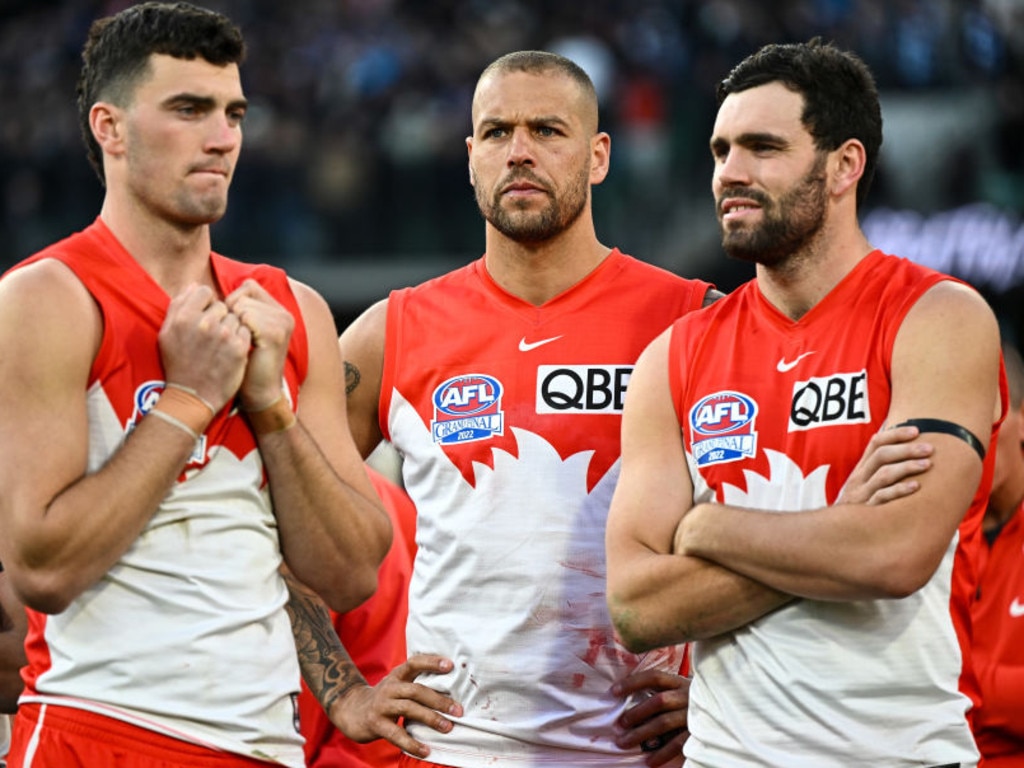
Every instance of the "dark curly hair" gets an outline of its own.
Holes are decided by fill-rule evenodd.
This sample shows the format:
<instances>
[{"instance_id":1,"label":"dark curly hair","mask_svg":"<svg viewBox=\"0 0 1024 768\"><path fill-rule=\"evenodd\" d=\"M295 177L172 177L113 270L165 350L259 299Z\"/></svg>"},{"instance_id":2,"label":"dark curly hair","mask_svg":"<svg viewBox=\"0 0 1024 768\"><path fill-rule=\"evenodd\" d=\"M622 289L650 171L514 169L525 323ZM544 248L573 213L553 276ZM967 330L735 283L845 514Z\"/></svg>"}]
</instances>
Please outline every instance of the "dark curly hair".
<instances>
[{"instance_id":1,"label":"dark curly hair","mask_svg":"<svg viewBox=\"0 0 1024 768\"><path fill-rule=\"evenodd\" d=\"M241 64L245 56L245 45L240 31L228 18L218 13L183 2L146 2L130 7L114 15L96 20L92 24L82 53L83 63L77 87L80 129L86 145L88 159L105 186L102 152L90 128L89 113L95 103L102 100L124 107L130 103L136 86L147 72L151 54L163 54L182 59L202 58L215 65Z\"/></svg>"},{"instance_id":2,"label":"dark curly hair","mask_svg":"<svg viewBox=\"0 0 1024 768\"><path fill-rule=\"evenodd\" d=\"M792 91L804 96L804 108L800 120L813 138L818 150L833 151L850 138L858 139L866 149L865 169L856 189L858 210L863 205L872 182L882 141L882 119L878 93L872 74L866 64L856 55L815 38L806 43L766 45L737 65L717 87L717 99L719 106L728 95L773 82L779 82Z\"/></svg>"}]
</instances>

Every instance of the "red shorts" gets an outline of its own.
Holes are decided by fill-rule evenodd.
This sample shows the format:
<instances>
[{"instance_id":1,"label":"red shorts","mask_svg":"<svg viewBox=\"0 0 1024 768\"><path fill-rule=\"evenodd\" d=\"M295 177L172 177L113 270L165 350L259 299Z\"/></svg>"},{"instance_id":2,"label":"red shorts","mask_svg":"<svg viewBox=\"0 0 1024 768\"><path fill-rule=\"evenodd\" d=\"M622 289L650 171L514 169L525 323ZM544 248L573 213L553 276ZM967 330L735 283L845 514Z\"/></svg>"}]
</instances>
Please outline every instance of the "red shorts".
<instances>
[{"instance_id":1,"label":"red shorts","mask_svg":"<svg viewBox=\"0 0 1024 768\"><path fill-rule=\"evenodd\" d=\"M176 739L87 711L66 707L28 703L21 705L14 720L8 768L164 768L268 768L271 763L209 748Z\"/></svg>"}]
</instances>

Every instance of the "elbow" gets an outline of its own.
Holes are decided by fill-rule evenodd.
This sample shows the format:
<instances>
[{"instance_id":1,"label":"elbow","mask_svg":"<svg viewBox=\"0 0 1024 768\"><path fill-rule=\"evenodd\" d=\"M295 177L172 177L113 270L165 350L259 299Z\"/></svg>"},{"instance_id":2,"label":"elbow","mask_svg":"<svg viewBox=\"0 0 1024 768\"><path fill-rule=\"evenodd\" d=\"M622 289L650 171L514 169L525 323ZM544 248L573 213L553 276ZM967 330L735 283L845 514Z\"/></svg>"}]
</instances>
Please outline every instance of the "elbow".
<instances>
[{"instance_id":1,"label":"elbow","mask_svg":"<svg viewBox=\"0 0 1024 768\"><path fill-rule=\"evenodd\" d=\"M50 615L57 615L66 610L74 599L75 595L63 590L40 588L42 589L19 590L17 593L20 601L27 607L39 613Z\"/></svg>"},{"instance_id":2,"label":"elbow","mask_svg":"<svg viewBox=\"0 0 1024 768\"><path fill-rule=\"evenodd\" d=\"M917 554L902 553L884 564L880 564L869 573L866 580L873 597L884 599L903 599L912 595L924 587L934 574L939 564L939 560Z\"/></svg>"},{"instance_id":3,"label":"elbow","mask_svg":"<svg viewBox=\"0 0 1024 768\"><path fill-rule=\"evenodd\" d=\"M31 575L17 580L12 580L12 587L17 598L24 606L40 613L51 615L59 614L66 610L79 592L61 583L56 579L38 575Z\"/></svg>"},{"instance_id":4,"label":"elbow","mask_svg":"<svg viewBox=\"0 0 1024 768\"><path fill-rule=\"evenodd\" d=\"M629 651L636 654L644 653L665 644L645 629L647 625L639 616L637 610L624 601L609 595L608 599L610 616L618 640Z\"/></svg>"},{"instance_id":5,"label":"elbow","mask_svg":"<svg viewBox=\"0 0 1024 768\"><path fill-rule=\"evenodd\" d=\"M368 600L376 591L378 583L376 569L358 568L353 570L344 582L326 585L315 590L330 609L338 613L344 613L356 608Z\"/></svg>"}]
</instances>

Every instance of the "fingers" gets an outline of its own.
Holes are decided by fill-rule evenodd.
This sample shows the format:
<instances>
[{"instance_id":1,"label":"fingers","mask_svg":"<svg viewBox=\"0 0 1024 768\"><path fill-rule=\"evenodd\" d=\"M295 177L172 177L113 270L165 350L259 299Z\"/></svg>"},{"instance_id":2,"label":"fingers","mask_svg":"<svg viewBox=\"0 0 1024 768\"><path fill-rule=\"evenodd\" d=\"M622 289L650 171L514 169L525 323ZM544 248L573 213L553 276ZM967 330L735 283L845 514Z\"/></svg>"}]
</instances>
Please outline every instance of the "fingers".
<instances>
[{"instance_id":1,"label":"fingers","mask_svg":"<svg viewBox=\"0 0 1024 768\"><path fill-rule=\"evenodd\" d=\"M653 768L657 766L681 766L683 762L683 747L689 735L688 731L684 730L665 735L656 742L661 746L649 751L645 759L645 764Z\"/></svg>"},{"instance_id":2,"label":"fingers","mask_svg":"<svg viewBox=\"0 0 1024 768\"><path fill-rule=\"evenodd\" d=\"M461 705L449 696L432 688L413 682L420 674L447 674L455 666L449 658L431 654L415 654L390 673L388 677L392 679L394 685L401 686L391 695L411 702L411 707L396 714L417 720L437 730L445 732L451 729L451 722L446 720L439 712L455 717L461 717L463 713Z\"/></svg>"},{"instance_id":3,"label":"fingers","mask_svg":"<svg viewBox=\"0 0 1024 768\"><path fill-rule=\"evenodd\" d=\"M688 690L690 682L688 678L664 670L653 668L649 668L635 671L615 684L612 689L614 695L624 697L634 693L651 689L658 690L666 690L679 689Z\"/></svg>"},{"instance_id":4,"label":"fingers","mask_svg":"<svg viewBox=\"0 0 1024 768\"><path fill-rule=\"evenodd\" d=\"M421 723L441 733L448 733L455 725L448 717L462 717L463 708L445 694L415 682L417 676L427 673L443 674L454 669L452 661L440 655L417 654L391 671L376 686L356 685L332 704L328 713L332 723L351 739L362 744L381 737L409 754L424 758L429 755L429 748L412 737L399 723L413 721Z\"/></svg>"},{"instance_id":5,"label":"fingers","mask_svg":"<svg viewBox=\"0 0 1024 768\"><path fill-rule=\"evenodd\" d=\"M636 703L626 709L617 722L622 731L616 738L617 745L624 749L640 747L650 754L647 760L648 765L662 765L679 756L682 744L686 734L689 679L664 671L648 669L629 676L612 688L613 692L628 691L636 698Z\"/></svg>"},{"instance_id":6,"label":"fingers","mask_svg":"<svg viewBox=\"0 0 1024 768\"><path fill-rule=\"evenodd\" d=\"M839 503L860 503L876 505L904 497L916 492L921 486L915 477L931 468L932 444L918 440L919 432L916 427L899 427L891 429L884 429L874 435L866 447L861 459L850 476L839 498Z\"/></svg>"},{"instance_id":7,"label":"fingers","mask_svg":"<svg viewBox=\"0 0 1024 768\"><path fill-rule=\"evenodd\" d=\"M293 323L291 315L256 281L247 278L242 285L225 298L225 306L239 318L242 325L249 329L253 345L259 347L269 343L277 344L286 343L291 334Z\"/></svg>"},{"instance_id":8,"label":"fingers","mask_svg":"<svg viewBox=\"0 0 1024 768\"><path fill-rule=\"evenodd\" d=\"M421 674L429 673L441 675L451 672L454 667L454 663L446 657L434 654L419 653L411 655L405 662L394 670L392 674L400 675L402 679L411 681Z\"/></svg>"}]
</instances>

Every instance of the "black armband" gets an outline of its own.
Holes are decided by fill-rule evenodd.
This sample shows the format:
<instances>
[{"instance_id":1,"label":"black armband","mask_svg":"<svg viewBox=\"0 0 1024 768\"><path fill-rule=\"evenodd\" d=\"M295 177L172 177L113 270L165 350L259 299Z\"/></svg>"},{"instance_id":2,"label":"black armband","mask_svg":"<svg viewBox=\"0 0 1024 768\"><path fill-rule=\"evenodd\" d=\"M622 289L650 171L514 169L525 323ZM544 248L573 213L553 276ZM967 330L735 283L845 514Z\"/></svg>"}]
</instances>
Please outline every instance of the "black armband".
<instances>
[{"instance_id":1,"label":"black armband","mask_svg":"<svg viewBox=\"0 0 1024 768\"><path fill-rule=\"evenodd\" d=\"M917 427L921 433L930 432L948 434L961 439L977 452L983 462L985 458L985 449L982 443L971 431L956 423L946 420L931 418L913 418L896 425L896 427L909 426Z\"/></svg>"}]
</instances>

